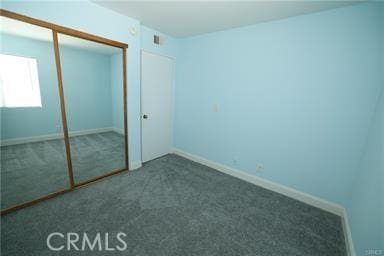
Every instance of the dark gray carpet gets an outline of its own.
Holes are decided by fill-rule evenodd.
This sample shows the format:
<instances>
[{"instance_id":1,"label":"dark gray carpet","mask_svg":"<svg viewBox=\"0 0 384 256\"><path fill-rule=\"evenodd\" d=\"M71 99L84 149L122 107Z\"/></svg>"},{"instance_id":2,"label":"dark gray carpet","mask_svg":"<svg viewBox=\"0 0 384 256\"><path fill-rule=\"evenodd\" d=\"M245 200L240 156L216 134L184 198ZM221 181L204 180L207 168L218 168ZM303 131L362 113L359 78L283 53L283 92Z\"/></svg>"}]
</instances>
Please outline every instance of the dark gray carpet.
<instances>
[{"instance_id":1,"label":"dark gray carpet","mask_svg":"<svg viewBox=\"0 0 384 256\"><path fill-rule=\"evenodd\" d=\"M98 133L82 136L76 136L70 138L72 161L75 182L79 182L102 175L113 170L121 169L125 167L124 139L123 135L113 132L104 132L102 133Z\"/></svg>"},{"instance_id":2,"label":"dark gray carpet","mask_svg":"<svg viewBox=\"0 0 384 256\"><path fill-rule=\"evenodd\" d=\"M344 256L346 253L340 217L213 170L209 168L174 155L169 155L149 162L138 170L119 174L34 206L20 210L2 217L1 238L2 255L154 255L158 256L179 255L231 255L288 256L292 255L303 256ZM113 234L124 231L128 236L124 239L128 245L127 251L121 252L89 251L83 252L69 251L52 252L47 249L46 238L52 232L84 232L92 238L99 232ZM57 247L65 240L57 240Z\"/></svg>"},{"instance_id":3,"label":"dark gray carpet","mask_svg":"<svg viewBox=\"0 0 384 256\"><path fill-rule=\"evenodd\" d=\"M1 208L4 209L69 187L69 181L67 167L65 148L63 139L57 139L38 142L7 146L0 147L1 161ZM78 182L104 174L112 170L123 168L125 164L124 159L124 137L118 133L112 132L101 133L72 137L70 138L73 170L75 181Z\"/></svg>"}]
</instances>

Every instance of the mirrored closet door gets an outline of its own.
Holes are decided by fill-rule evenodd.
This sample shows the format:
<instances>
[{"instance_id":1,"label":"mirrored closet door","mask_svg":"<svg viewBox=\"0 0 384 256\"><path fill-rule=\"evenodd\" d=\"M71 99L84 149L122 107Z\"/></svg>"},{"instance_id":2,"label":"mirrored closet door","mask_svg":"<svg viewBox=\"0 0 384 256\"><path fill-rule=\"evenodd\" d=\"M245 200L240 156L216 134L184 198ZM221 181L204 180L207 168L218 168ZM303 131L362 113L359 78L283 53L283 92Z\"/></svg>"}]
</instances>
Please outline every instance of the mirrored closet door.
<instances>
[{"instance_id":1,"label":"mirrored closet door","mask_svg":"<svg viewBox=\"0 0 384 256\"><path fill-rule=\"evenodd\" d=\"M0 9L0 113L1 121L0 140L1 214L5 214L73 190L77 187L129 169L128 162L126 92L126 44Z\"/></svg>"},{"instance_id":2,"label":"mirrored closet door","mask_svg":"<svg viewBox=\"0 0 384 256\"><path fill-rule=\"evenodd\" d=\"M58 33L58 37L62 76L66 107L67 119L75 185L107 174L111 172L126 169L123 102L123 66L122 49L104 44Z\"/></svg>"},{"instance_id":3,"label":"mirrored closet door","mask_svg":"<svg viewBox=\"0 0 384 256\"><path fill-rule=\"evenodd\" d=\"M54 51L52 30L1 16L0 21L1 39L0 62L0 100L1 122L1 210L11 208L47 195L70 189L67 159L63 130L63 125L60 104L60 97Z\"/></svg>"}]
</instances>

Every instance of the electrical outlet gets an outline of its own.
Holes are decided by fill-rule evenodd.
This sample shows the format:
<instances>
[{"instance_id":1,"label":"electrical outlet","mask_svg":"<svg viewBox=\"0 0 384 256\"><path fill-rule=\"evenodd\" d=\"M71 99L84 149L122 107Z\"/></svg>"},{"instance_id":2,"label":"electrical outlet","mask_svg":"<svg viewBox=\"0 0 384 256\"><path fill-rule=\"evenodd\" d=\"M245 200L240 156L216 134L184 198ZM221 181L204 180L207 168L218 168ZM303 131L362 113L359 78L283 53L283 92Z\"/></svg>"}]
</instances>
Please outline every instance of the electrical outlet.
<instances>
[{"instance_id":1,"label":"electrical outlet","mask_svg":"<svg viewBox=\"0 0 384 256\"><path fill-rule=\"evenodd\" d=\"M57 125L56 127L56 131L59 132L63 131L62 130L62 129L61 125Z\"/></svg>"},{"instance_id":2,"label":"electrical outlet","mask_svg":"<svg viewBox=\"0 0 384 256\"><path fill-rule=\"evenodd\" d=\"M258 163L256 166L256 171L259 172L263 171L264 169L264 168L263 164Z\"/></svg>"}]
</instances>

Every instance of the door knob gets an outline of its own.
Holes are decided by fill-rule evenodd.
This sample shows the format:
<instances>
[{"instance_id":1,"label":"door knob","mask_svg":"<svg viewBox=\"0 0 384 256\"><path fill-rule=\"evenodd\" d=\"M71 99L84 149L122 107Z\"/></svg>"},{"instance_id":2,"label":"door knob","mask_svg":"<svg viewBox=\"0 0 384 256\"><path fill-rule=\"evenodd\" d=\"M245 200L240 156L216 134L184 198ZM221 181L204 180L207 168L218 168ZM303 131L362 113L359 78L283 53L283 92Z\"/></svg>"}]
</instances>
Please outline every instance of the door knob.
<instances>
[{"instance_id":1,"label":"door knob","mask_svg":"<svg viewBox=\"0 0 384 256\"><path fill-rule=\"evenodd\" d=\"M143 119L147 119L148 117L145 113L143 116Z\"/></svg>"}]
</instances>

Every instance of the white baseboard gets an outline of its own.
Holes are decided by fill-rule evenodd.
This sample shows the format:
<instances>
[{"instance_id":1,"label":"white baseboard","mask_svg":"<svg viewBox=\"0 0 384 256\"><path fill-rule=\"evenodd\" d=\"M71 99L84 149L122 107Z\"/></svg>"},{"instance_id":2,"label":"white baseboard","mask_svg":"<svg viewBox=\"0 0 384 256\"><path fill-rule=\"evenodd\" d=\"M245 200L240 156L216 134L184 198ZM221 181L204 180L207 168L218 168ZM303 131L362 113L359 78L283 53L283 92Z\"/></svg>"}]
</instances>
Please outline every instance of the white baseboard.
<instances>
[{"instance_id":1,"label":"white baseboard","mask_svg":"<svg viewBox=\"0 0 384 256\"><path fill-rule=\"evenodd\" d=\"M98 133L109 132L114 131L114 128L110 127L104 127L106 128L102 128L90 129L77 131L69 132L69 137L72 137L86 135Z\"/></svg>"},{"instance_id":2,"label":"white baseboard","mask_svg":"<svg viewBox=\"0 0 384 256\"><path fill-rule=\"evenodd\" d=\"M129 170L134 170L139 168L142 167L142 163L141 161L137 161L135 162L129 163Z\"/></svg>"},{"instance_id":3,"label":"white baseboard","mask_svg":"<svg viewBox=\"0 0 384 256\"><path fill-rule=\"evenodd\" d=\"M0 142L0 146L7 146L20 144L36 142L48 140L51 140L63 138L63 135L58 133L56 134L50 134L46 135L29 137L25 137L13 139L1 140Z\"/></svg>"},{"instance_id":4,"label":"white baseboard","mask_svg":"<svg viewBox=\"0 0 384 256\"><path fill-rule=\"evenodd\" d=\"M178 155L210 167L227 174L241 179L267 189L287 196L298 200L308 204L340 216L342 216L344 208L342 206L311 195L305 193L278 183L273 182L231 167L218 163L212 161L196 155L191 154L187 152L177 149L173 152Z\"/></svg>"},{"instance_id":5,"label":"white baseboard","mask_svg":"<svg viewBox=\"0 0 384 256\"><path fill-rule=\"evenodd\" d=\"M122 129L113 127L112 130L113 131L121 135L124 135L124 130Z\"/></svg>"},{"instance_id":6,"label":"white baseboard","mask_svg":"<svg viewBox=\"0 0 384 256\"><path fill-rule=\"evenodd\" d=\"M342 222L345 239L347 250L348 255L352 256L356 256L356 254L353 242L352 235L350 227L348 217L347 212L344 207L343 209Z\"/></svg>"},{"instance_id":7,"label":"white baseboard","mask_svg":"<svg viewBox=\"0 0 384 256\"><path fill-rule=\"evenodd\" d=\"M278 183L273 182L256 176L234 168L209 160L197 155L192 154L176 148L174 148L174 153L180 156L207 166L224 173L243 180L256 185L264 188L284 195L321 209L337 215L341 217L345 236L346 239L347 249L350 256L355 256L355 254L350 229L348 224L348 220L345 208L342 206L337 204L303 192Z\"/></svg>"},{"instance_id":8,"label":"white baseboard","mask_svg":"<svg viewBox=\"0 0 384 256\"><path fill-rule=\"evenodd\" d=\"M25 137L13 139L1 140L0 142L0 146L5 146L21 144L35 142L50 140L59 139L63 138L63 134L61 133L56 133L54 134L50 134L46 135L29 137ZM90 129L71 132L69 132L69 136L72 137L91 134L114 131L114 132L120 133L119 129L111 127L106 127L104 128Z\"/></svg>"}]
</instances>

